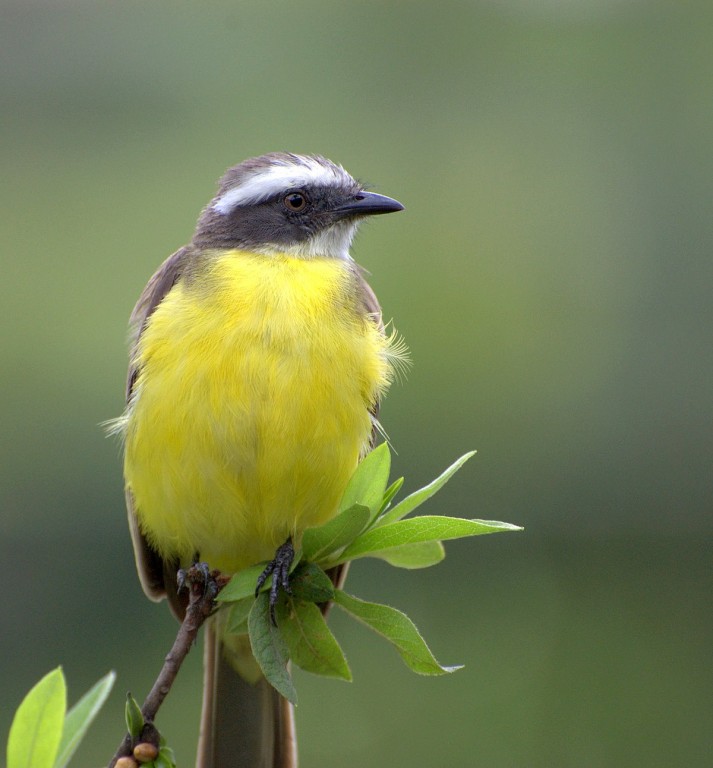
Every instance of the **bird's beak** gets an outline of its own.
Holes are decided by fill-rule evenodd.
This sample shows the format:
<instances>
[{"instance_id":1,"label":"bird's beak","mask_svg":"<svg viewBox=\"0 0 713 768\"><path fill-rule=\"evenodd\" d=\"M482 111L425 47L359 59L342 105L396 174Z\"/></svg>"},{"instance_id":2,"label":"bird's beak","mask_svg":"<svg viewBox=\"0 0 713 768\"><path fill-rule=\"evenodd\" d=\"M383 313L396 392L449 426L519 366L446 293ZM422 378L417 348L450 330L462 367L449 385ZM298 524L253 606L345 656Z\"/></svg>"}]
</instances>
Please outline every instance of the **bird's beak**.
<instances>
[{"instance_id":1,"label":"bird's beak","mask_svg":"<svg viewBox=\"0 0 713 768\"><path fill-rule=\"evenodd\" d=\"M383 214L400 211L404 209L403 205L395 199L379 194L365 191L361 191L348 199L342 204L332 211L340 216L362 216Z\"/></svg>"}]
</instances>

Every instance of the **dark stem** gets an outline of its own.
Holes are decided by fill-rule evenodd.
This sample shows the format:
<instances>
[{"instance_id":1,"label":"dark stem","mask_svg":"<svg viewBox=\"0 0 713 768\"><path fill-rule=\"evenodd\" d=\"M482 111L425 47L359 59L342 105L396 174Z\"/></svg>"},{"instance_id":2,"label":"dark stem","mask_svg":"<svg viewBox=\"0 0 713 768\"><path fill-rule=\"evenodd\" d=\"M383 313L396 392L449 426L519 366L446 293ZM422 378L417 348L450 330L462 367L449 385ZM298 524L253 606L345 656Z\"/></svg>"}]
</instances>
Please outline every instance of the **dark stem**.
<instances>
[{"instance_id":1,"label":"dark stem","mask_svg":"<svg viewBox=\"0 0 713 768\"><path fill-rule=\"evenodd\" d=\"M189 570L189 578L185 581L190 593L187 609L172 647L166 657L162 668L141 709L146 725L138 741L150 741L158 747L158 731L152 726L157 713L173 684L183 662L196 640L200 628L213 611L215 598L225 582L222 580L199 578L192 579ZM109 764L109 768L113 768L120 757L132 755L134 744L131 734L127 733Z\"/></svg>"}]
</instances>

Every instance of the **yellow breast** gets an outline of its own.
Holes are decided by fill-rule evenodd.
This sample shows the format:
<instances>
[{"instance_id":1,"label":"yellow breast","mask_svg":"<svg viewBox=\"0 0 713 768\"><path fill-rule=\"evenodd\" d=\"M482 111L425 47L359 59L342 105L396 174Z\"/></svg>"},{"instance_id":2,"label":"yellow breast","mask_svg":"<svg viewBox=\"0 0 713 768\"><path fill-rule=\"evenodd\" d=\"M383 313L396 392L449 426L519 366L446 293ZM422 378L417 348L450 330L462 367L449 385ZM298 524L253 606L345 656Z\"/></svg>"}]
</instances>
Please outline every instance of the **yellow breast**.
<instances>
[{"instance_id":1,"label":"yellow breast","mask_svg":"<svg viewBox=\"0 0 713 768\"><path fill-rule=\"evenodd\" d=\"M346 263L336 259L304 259L230 251L211 257L192 279L179 281L153 313L138 346L139 375L127 419L125 473L143 532L162 555L188 559L196 553L213 567L228 572L270 558L286 538L332 517L348 480L369 442L372 426L369 410L388 385L391 377L386 340L373 320L360 309L356 279Z\"/></svg>"}]
</instances>

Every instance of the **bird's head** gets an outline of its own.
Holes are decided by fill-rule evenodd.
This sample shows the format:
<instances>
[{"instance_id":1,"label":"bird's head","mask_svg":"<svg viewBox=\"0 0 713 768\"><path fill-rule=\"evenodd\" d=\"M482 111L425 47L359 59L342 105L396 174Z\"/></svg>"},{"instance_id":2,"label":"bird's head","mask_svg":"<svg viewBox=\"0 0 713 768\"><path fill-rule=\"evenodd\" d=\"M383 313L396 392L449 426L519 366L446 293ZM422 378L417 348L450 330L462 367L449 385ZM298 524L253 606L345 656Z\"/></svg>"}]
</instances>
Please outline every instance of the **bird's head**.
<instances>
[{"instance_id":1,"label":"bird's head","mask_svg":"<svg viewBox=\"0 0 713 768\"><path fill-rule=\"evenodd\" d=\"M247 160L229 169L221 179L218 193L201 214L192 243L200 249L219 248L238 248L263 253L286 253L305 258L320 256L349 259L349 247L362 217L402 210L403 206L394 199L368 191L340 166L321 156L307 156L284 153L272 153Z\"/></svg>"}]
</instances>

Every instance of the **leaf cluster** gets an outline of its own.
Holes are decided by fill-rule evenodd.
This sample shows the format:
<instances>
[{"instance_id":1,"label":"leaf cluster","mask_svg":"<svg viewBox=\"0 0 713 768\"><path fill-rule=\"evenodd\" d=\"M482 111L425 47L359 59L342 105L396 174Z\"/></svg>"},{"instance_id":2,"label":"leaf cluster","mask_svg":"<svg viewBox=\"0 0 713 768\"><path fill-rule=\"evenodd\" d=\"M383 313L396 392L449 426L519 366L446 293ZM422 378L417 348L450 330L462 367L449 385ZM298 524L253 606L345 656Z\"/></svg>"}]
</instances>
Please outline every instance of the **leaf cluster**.
<instances>
[{"instance_id":1,"label":"leaf cluster","mask_svg":"<svg viewBox=\"0 0 713 768\"><path fill-rule=\"evenodd\" d=\"M115 673L111 672L100 680L68 711L66 684L62 668L58 667L43 677L28 693L16 711L11 727L7 747L7 768L63 768L67 765L110 692L115 679Z\"/></svg>"},{"instance_id":2,"label":"leaf cluster","mask_svg":"<svg viewBox=\"0 0 713 768\"><path fill-rule=\"evenodd\" d=\"M441 489L475 452L465 454L430 483L394 505L394 500L403 484L403 477L388 485L391 461L388 444L381 444L360 463L345 492L336 516L324 525L306 530L294 560L290 582L292 594L282 595L277 606L277 624L271 621L268 595L269 579L255 598L255 584L265 564L259 564L235 574L216 599L228 609L226 628L227 633L248 634L253 654L265 677L286 698L296 704L297 696L287 662L316 674L351 681L352 675L343 651L326 623L321 607L330 601L389 641L410 669L423 675L442 675L461 667L441 665L435 658L414 624L405 614L390 606L363 601L335 587L328 573L353 560L368 557L381 559L396 567L411 569L430 567L440 562L445 555L442 541L497 532L520 530L518 526L500 522L426 515L404 519Z\"/></svg>"}]
</instances>

